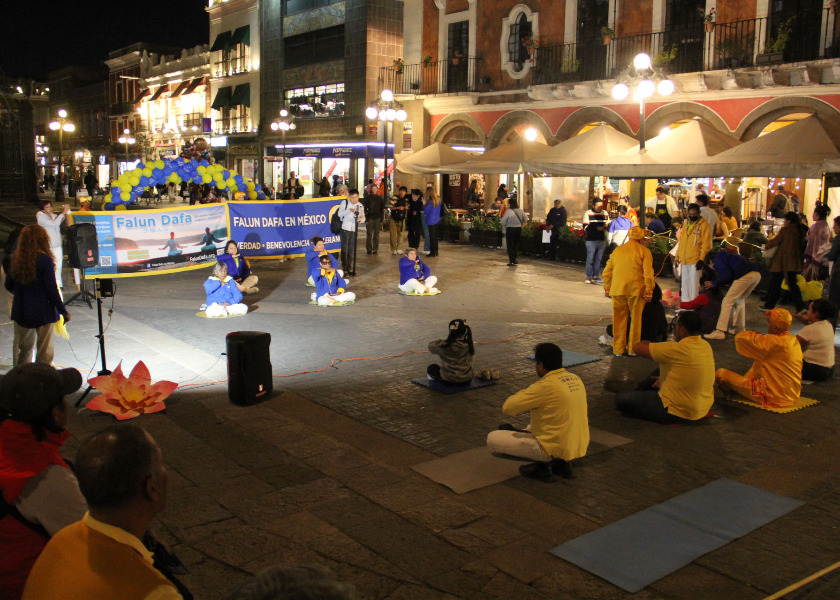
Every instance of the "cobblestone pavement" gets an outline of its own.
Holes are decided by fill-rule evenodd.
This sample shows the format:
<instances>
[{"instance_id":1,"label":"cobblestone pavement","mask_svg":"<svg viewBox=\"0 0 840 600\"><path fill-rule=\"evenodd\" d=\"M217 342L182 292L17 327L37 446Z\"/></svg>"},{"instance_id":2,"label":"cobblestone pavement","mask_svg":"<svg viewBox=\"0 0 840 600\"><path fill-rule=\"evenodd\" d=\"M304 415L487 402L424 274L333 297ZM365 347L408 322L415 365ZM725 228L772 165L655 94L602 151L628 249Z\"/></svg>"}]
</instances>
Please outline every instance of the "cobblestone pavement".
<instances>
[{"instance_id":1,"label":"cobblestone pavement","mask_svg":"<svg viewBox=\"0 0 840 600\"><path fill-rule=\"evenodd\" d=\"M428 259L443 294L428 299L396 294L396 261L383 234L379 255L360 255L358 274L349 287L359 295L356 305L336 309L309 306L304 261L253 261L262 292L248 299L253 311L246 317L228 320L196 319L205 272L119 280L106 334L108 367L144 360L155 378L182 382L165 411L136 420L157 438L171 470L169 503L156 526L192 570L186 581L200 598L221 598L256 572L272 564L322 563L356 586L361 597L400 600L462 598L625 598L627 593L548 553L550 548L718 478L727 477L806 501L804 507L703 557L632 596L645 600L677 598L760 598L839 560L840 495L837 381L806 387L806 394L822 401L818 406L781 416L722 400L715 406L722 417L691 426L667 427L620 417L603 380L629 364L640 373L649 367L642 358L614 358L596 343L609 319L610 304L599 287L583 284L582 266L523 258L519 267L508 269L503 252L442 243L440 257ZM568 349L604 357L598 362L571 368L587 385L591 426L633 439L632 443L579 461L575 479L546 484L518 478L459 496L413 472L409 466L483 444L487 432L504 420L499 407L507 395L535 381L534 365L525 356L541 341L553 341ZM408 382L423 375L431 357L422 353L428 341L445 335L449 319L466 317L477 340L476 365L498 368L503 375L498 385L446 397ZM253 407L237 407L227 401L224 335L233 330L270 331L275 390L274 398ZM95 310L73 305L70 343L56 340L56 363L97 371ZM83 437L114 422L112 417L82 409L71 421L70 456ZM798 591L792 598L837 598L837 578L828 576ZM728 341L713 343L717 364L744 371L749 366ZM2 324L0 356L8 362L12 326ZM759 329L762 320L754 298L749 305L749 326ZM342 362L320 372L335 359L393 357Z\"/></svg>"}]
</instances>

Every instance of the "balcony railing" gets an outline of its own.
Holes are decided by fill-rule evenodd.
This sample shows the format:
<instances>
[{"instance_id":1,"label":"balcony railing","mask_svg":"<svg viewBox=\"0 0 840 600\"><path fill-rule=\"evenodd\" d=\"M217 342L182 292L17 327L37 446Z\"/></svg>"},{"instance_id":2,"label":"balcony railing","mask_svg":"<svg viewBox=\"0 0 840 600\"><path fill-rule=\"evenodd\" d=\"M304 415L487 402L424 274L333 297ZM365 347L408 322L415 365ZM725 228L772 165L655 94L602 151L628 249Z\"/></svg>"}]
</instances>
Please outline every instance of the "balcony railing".
<instances>
[{"instance_id":1,"label":"balcony railing","mask_svg":"<svg viewBox=\"0 0 840 600\"><path fill-rule=\"evenodd\" d=\"M213 133L220 134L249 132L251 131L249 127L250 117L245 116L243 117L233 117L225 119L215 119L213 122Z\"/></svg>"},{"instance_id":2,"label":"balcony railing","mask_svg":"<svg viewBox=\"0 0 840 600\"><path fill-rule=\"evenodd\" d=\"M213 77L223 77L230 76L246 72L250 70L250 56L232 56L226 60L216 62L213 66Z\"/></svg>"},{"instance_id":3,"label":"balcony railing","mask_svg":"<svg viewBox=\"0 0 840 600\"><path fill-rule=\"evenodd\" d=\"M477 70L481 59L477 57L463 57L458 59L443 60L404 65L400 72L394 66L380 68L379 83L379 91L390 89L397 94L419 94L428 95L471 92L476 89Z\"/></svg>"},{"instance_id":4,"label":"balcony railing","mask_svg":"<svg viewBox=\"0 0 840 600\"><path fill-rule=\"evenodd\" d=\"M640 52L649 53L655 64L671 74L685 73L719 69L749 67L776 62L800 62L840 56L840 38L835 15L827 8L819 10L802 10L783 24L775 23L771 32L768 17L714 24L712 31L706 31L701 21L690 27L653 33L616 38L607 46L600 39L588 42L542 46L536 51L533 84L545 84L613 78L623 69L632 63L633 57ZM789 31L786 43L781 43L779 29L786 26Z\"/></svg>"}]
</instances>

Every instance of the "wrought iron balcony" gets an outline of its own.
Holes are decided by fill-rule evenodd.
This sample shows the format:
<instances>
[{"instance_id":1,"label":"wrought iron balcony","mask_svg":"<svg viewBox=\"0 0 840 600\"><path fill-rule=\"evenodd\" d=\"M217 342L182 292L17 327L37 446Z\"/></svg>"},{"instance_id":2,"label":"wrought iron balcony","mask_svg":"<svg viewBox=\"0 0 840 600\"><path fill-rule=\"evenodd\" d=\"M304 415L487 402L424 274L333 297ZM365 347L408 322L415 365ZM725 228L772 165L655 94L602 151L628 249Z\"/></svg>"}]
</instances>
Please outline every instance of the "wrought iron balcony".
<instances>
[{"instance_id":1,"label":"wrought iron balcony","mask_svg":"<svg viewBox=\"0 0 840 600\"><path fill-rule=\"evenodd\" d=\"M380 68L378 93L385 89L390 89L396 94L416 94L429 95L472 92L476 90L477 72L481 59L477 57L461 57L445 60L423 62L416 64L407 64L398 69L393 66Z\"/></svg>"}]
</instances>

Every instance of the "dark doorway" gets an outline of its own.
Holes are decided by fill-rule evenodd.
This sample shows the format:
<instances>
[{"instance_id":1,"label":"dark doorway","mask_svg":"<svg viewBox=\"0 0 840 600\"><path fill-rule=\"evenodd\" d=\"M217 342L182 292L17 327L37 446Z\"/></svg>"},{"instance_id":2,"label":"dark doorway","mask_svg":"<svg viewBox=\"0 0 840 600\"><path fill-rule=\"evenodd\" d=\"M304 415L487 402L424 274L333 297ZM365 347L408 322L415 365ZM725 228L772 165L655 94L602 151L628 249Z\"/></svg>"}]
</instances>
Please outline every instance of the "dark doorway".
<instances>
[{"instance_id":1,"label":"dark doorway","mask_svg":"<svg viewBox=\"0 0 840 600\"><path fill-rule=\"evenodd\" d=\"M577 14L578 18L577 35L578 58L581 62L581 72L582 80L602 79L611 75L606 72L608 46L603 44L602 28L609 25L609 0L578 0Z\"/></svg>"},{"instance_id":2,"label":"dark doorway","mask_svg":"<svg viewBox=\"0 0 840 600\"><path fill-rule=\"evenodd\" d=\"M703 70L703 63L705 34L702 14L705 10L705 0L666 0L666 14L664 34L663 49L670 50L676 47L676 56L672 62L666 66L667 70L672 73L698 72Z\"/></svg>"},{"instance_id":3,"label":"dark doorway","mask_svg":"<svg viewBox=\"0 0 840 600\"><path fill-rule=\"evenodd\" d=\"M819 54L820 33L822 29L823 0L771 0L768 28L766 52L783 52L784 61L789 62L812 60L818 58ZM775 48L770 47L775 43Z\"/></svg>"},{"instance_id":4,"label":"dark doorway","mask_svg":"<svg viewBox=\"0 0 840 600\"><path fill-rule=\"evenodd\" d=\"M444 191L443 196L443 200L449 208L463 209L467 209L466 193L469 177L465 174L444 174L442 183Z\"/></svg>"},{"instance_id":5,"label":"dark doorway","mask_svg":"<svg viewBox=\"0 0 840 600\"><path fill-rule=\"evenodd\" d=\"M449 24L448 29L448 50L447 87L446 92L458 92L467 91L468 84L469 59L468 55L469 43L469 21L460 21Z\"/></svg>"}]
</instances>

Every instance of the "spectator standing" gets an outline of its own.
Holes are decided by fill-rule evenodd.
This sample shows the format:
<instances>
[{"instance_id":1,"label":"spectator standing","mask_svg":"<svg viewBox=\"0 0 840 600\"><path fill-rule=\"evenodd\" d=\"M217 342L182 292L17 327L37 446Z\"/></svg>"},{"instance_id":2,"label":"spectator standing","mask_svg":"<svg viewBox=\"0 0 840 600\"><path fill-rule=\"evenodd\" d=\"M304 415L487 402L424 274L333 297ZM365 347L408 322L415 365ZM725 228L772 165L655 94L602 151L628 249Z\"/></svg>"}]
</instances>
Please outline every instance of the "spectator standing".
<instances>
[{"instance_id":1,"label":"spectator standing","mask_svg":"<svg viewBox=\"0 0 840 600\"><path fill-rule=\"evenodd\" d=\"M390 215L389 222L390 247L392 255L397 255L403 253L400 249L402 238L402 234L405 227L405 220L408 203L407 195L408 189L404 186L400 186L397 195L393 196L389 204Z\"/></svg>"},{"instance_id":2,"label":"spectator standing","mask_svg":"<svg viewBox=\"0 0 840 600\"><path fill-rule=\"evenodd\" d=\"M548 255L548 260L556 260L557 251L559 243L559 238L560 230L567 225L567 212L565 208L562 204L562 199L554 199L554 207L550 209L546 217L546 222L547 228L550 232L550 249Z\"/></svg>"},{"instance_id":3,"label":"spectator standing","mask_svg":"<svg viewBox=\"0 0 840 600\"><path fill-rule=\"evenodd\" d=\"M518 265L518 245L521 237L522 227L527 221L527 217L523 211L518 207L518 202L514 199L509 199L509 208L502 217L501 222L505 230L507 250L509 258L509 262L507 266L514 266Z\"/></svg>"},{"instance_id":4,"label":"spectator standing","mask_svg":"<svg viewBox=\"0 0 840 600\"><path fill-rule=\"evenodd\" d=\"M49 237L50 248L53 254L55 269L55 276L59 290L63 287L62 275L63 265L63 248L61 230L61 224L66 220L66 215L70 213L70 207L66 204L63 205L61 214L54 214L52 202L48 200L41 201L41 209L36 215L36 221L46 232Z\"/></svg>"},{"instance_id":5,"label":"spectator standing","mask_svg":"<svg viewBox=\"0 0 840 600\"><path fill-rule=\"evenodd\" d=\"M414 188L411 192L406 213L406 223L408 242L409 247L418 248L422 231L422 223L421 218L424 213L423 206L422 193L420 189Z\"/></svg>"},{"instance_id":6,"label":"spectator standing","mask_svg":"<svg viewBox=\"0 0 840 600\"><path fill-rule=\"evenodd\" d=\"M438 224L440 223L442 212L442 204L440 199L431 184L427 184L426 191L426 196L424 206L425 221L428 233L428 257L437 257L439 249L438 244Z\"/></svg>"},{"instance_id":7,"label":"spectator standing","mask_svg":"<svg viewBox=\"0 0 840 600\"><path fill-rule=\"evenodd\" d=\"M832 262L831 272L829 282L828 299L835 307L840 306L840 216L834 218L833 223L833 229L834 237L831 248L825 255L825 260ZM835 316L833 323L836 327L837 321Z\"/></svg>"},{"instance_id":8,"label":"spectator standing","mask_svg":"<svg viewBox=\"0 0 840 600\"><path fill-rule=\"evenodd\" d=\"M364 201L364 209L366 229L366 250L368 255L373 254L377 254L379 245L379 237L382 226L382 222L384 211L384 201L382 196L375 189L374 193L366 194Z\"/></svg>"},{"instance_id":9,"label":"spectator standing","mask_svg":"<svg viewBox=\"0 0 840 600\"><path fill-rule=\"evenodd\" d=\"M342 222L342 230L340 235L341 241L341 261L344 272L351 276L356 276L354 272L357 240L359 223L363 222L365 218L365 213L363 205L359 201L359 195L358 190L352 189L348 191L348 198L340 204L338 215Z\"/></svg>"},{"instance_id":10,"label":"spectator standing","mask_svg":"<svg viewBox=\"0 0 840 600\"><path fill-rule=\"evenodd\" d=\"M86 173L83 181L89 197L93 199L94 192L97 186L97 180L92 167Z\"/></svg>"},{"instance_id":11,"label":"spectator standing","mask_svg":"<svg viewBox=\"0 0 840 600\"><path fill-rule=\"evenodd\" d=\"M13 294L11 317L14 322L14 348L18 349L13 358L14 365L33 362L33 350L35 354L34 362L51 364L54 355L52 340L54 323L63 315L66 322L70 320L70 315L64 305L56 282L52 255L47 234L41 226L34 225L23 228L5 282L5 288Z\"/></svg>"},{"instance_id":12,"label":"spectator standing","mask_svg":"<svg viewBox=\"0 0 840 600\"><path fill-rule=\"evenodd\" d=\"M719 221L717 213L710 208L709 207L709 196L705 194L698 194L696 197L696 203L699 207L700 211L700 216L707 221L709 228L709 235L714 238L718 229ZM728 235L728 230L724 235Z\"/></svg>"},{"instance_id":13,"label":"spectator standing","mask_svg":"<svg viewBox=\"0 0 840 600\"><path fill-rule=\"evenodd\" d=\"M619 205L618 210L618 216L610 224L607 231L607 243L611 246L620 246L629 240L628 233L634 226L632 222L627 216L628 209L626 205Z\"/></svg>"},{"instance_id":14,"label":"spectator standing","mask_svg":"<svg viewBox=\"0 0 840 600\"><path fill-rule=\"evenodd\" d=\"M601 276L601 264L605 243L605 233L609 224L609 215L603 208L603 201L599 198L595 198L592 203L592 208L584 213L583 222L585 229L587 255L586 262L586 276L585 283L602 283Z\"/></svg>"},{"instance_id":15,"label":"spectator standing","mask_svg":"<svg viewBox=\"0 0 840 600\"><path fill-rule=\"evenodd\" d=\"M331 189L330 183L328 177L324 175L319 185L319 192L318 190L319 197L329 197Z\"/></svg>"},{"instance_id":16,"label":"spectator standing","mask_svg":"<svg viewBox=\"0 0 840 600\"><path fill-rule=\"evenodd\" d=\"M783 225L776 236L768 241L766 245L767 249L777 247L777 251L770 260L768 270L771 274L769 283L767 300L762 309L768 311L773 309L781 296L781 284L785 279L798 313L804 310L805 304L797 281L797 277L803 269L803 250L805 246L799 216L793 212L789 212L785 216Z\"/></svg>"},{"instance_id":17,"label":"spectator standing","mask_svg":"<svg viewBox=\"0 0 840 600\"><path fill-rule=\"evenodd\" d=\"M831 211L827 205L821 204L816 206L813 215L813 222L808 231L806 238L807 242L804 253L805 266L803 272L807 280L824 280L828 272L828 261L823 257L830 247L831 231L826 219Z\"/></svg>"},{"instance_id":18,"label":"spectator standing","mask_svg":"<svg viewBox=\"0 0 840 600\"><path fill-rule=\"evenodd\" d=\"M153 519L166 507L168 476L161 452L153 439L141 428L130 425L117 425L103 430L84 443L78 451L75 468L80 488L90 511L79 521L63 529L53 536L34 565L23 594L23 600L63 600L119 598L123 600L179 600L183 598L174 585L153 566L154 558L141 541Z\"/></svg>"}]
</instances>

